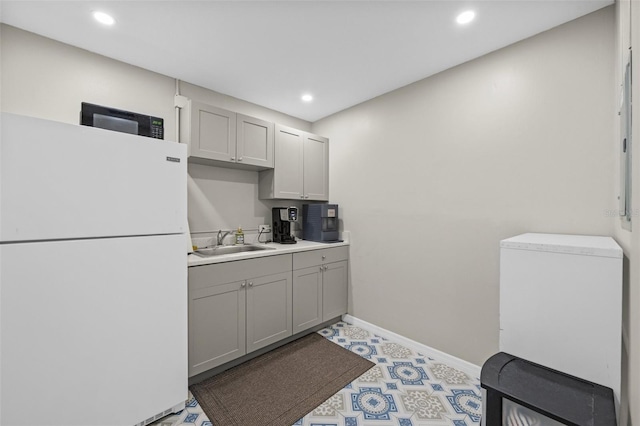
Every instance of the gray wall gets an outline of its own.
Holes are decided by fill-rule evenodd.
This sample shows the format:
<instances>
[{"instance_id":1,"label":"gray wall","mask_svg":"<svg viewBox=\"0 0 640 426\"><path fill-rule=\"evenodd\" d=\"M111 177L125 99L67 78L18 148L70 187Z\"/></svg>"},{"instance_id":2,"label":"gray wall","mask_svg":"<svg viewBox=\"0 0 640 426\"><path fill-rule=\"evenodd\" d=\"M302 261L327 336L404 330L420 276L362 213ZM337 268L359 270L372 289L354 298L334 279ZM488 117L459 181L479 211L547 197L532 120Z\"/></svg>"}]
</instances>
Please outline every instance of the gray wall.
<instances>
[{"instance_id":1,"label":"gray wall","mask_svg":"<svg viewBox=\"0 0 640 426\"><path fill-rule=\"evenodd\" d=\"M174 98L177 84L173 78L155 73L2 24L0 28L1 70L1 86L0 107L3 111L77 124L79 120L80 104L84 101L161 117L165 119L165 140L176 140ZM189 224L192 232L235 228L241 224L245 229L254 228L263 223L270 223L271 207L282 203L258 200L258 173L190 164L188 185L189 203ZM181 81L180 90L182 95L216 106L304 130L310 130L310 123L266 108L186 83ZM248 235L251 242L256 235Z\"/></svg>"},{"instance_id":2,"label":"gray wall","mask_svg":"<svg viewBox=\"0 0 640 426\"><path fill-rule=\"evenodd\" d=\"M537 232L611 235L613 220L605 212L618 207L614 200L614 70L614 11L611 7L313 123L312 132L330 137L331 201L339 203L346 228L351 231L351 299L350 314L479 365L498 349L499 307L499 240L525 232Z\"/></svg>"},{"instance_id":3,"label":"gray wall","mask_svg":"<svg viewBox=\"0 0 640 426\"><path fill-rule=\"evenodd\" d=\"M637 256L640 252L640 217L637 210L640 205L640 185L638 185L640 173L640 156L636 155L632 161L632 207L635 211L632 220L632 232L623 229L619 220L614 220L613 234L625 253L624 285L623 290L623 355L622 364L623 370L621 412L619 425L640 424L640 260ZM624 68L629 56L629 48L633 45L640 46L640 8L637 3L626 0L616 1L616 55L615 68L616 72L615 87L616 95L618 94L624 77ZM632 114L632 128L637 129L640 122L640 112L634 107ZM640 75L640 66L636 57L632 72L634 76ZM620 121L616 119L614 132L618 141L620 140ZM619 164L616 163L614 178L619 176ZM615 195L621 191L617 180ZM639 138L635 136L636 153L638 148ZM615 151L616 156L620 155L619 143ZM633 96L637 99L637 89L633 88ZM638 85L636 77L634 84Z\"/></svg>"}]
</instances>

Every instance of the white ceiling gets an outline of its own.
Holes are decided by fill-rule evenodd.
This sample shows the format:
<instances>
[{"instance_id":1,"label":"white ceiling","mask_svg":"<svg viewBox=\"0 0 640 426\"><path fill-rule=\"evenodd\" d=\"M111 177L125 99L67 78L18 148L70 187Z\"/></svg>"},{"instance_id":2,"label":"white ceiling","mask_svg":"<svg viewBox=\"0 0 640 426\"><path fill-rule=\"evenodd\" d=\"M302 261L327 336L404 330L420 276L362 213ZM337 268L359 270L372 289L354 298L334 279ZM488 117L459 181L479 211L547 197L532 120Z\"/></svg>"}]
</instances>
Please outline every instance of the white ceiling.
<instances>
[{"instance_id":1,"label":"white ceiling","mask_svg":"<svg viewBox=\"0 0 640 426\"><path fill-rule=\"evenodd\" d=\"M500 0L396 1L175 1L97 1L1 0L0 19L4 23L276 110L311 122L531 36L611 4L613 0ZM93 20L90 13L95 10L107 11L117 20L115 25L107 28ZM472 8L476 13L476 20L464 27L454 21L458 13ZM301 102L301 94L309 92L316 98L310 103Z\"/></svg>"}]
</instances>

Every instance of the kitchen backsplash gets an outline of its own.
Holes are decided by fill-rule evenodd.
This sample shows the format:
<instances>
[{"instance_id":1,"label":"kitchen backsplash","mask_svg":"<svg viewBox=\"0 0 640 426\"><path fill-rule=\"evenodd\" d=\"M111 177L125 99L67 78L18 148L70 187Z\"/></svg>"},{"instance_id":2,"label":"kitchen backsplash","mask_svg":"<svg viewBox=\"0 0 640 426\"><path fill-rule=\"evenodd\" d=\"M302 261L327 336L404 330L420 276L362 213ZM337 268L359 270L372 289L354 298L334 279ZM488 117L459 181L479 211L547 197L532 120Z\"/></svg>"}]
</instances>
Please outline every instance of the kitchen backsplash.
<instances>
[{"instance_id":1,"label":"kitchen backsplash","mask_svg":"<svg viewBox=\"0 0 640 426\"><path fill-rule=\"evenodd\" d=\"M188 191L188 215L190 230L197 238L200 233L215 233L219 230L234 230L240 226L248 230L255 229L257 234L258 225L271 223L271 207L286 206L294 206L301 209L302 203L298 201L286 200L259 200L258 195L258 172L225 168L196 164L189 164Z\"/></svg>"}]
</instances>

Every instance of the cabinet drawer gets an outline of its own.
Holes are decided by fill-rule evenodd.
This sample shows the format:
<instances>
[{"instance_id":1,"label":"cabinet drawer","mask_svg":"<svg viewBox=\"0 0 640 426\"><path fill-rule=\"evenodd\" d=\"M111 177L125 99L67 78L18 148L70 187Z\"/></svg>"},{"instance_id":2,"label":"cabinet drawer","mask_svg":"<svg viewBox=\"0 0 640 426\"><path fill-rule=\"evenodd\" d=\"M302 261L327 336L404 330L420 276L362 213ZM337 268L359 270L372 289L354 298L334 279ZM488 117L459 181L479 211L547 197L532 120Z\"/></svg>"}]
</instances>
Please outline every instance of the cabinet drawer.
<instances>
[{"instance_id":1,"label":"cabinet drawer","mask_svg":"<svg viewBox=\"0 0 640 426\"><path fill-rule=\"evenodd\" d=\"M293 269L296 270L318 265L340 261L349 259L349 246L343 246L339 247L315 250L298 253L293 253Z\"/></svg>"},{"instance_id":2,"label":"cabinet drawer","mask_svg":"<svg viewBox=\"0 0 640 426\"><path fill-rule=\"evenodd\" d=\"M291 254L284 254L282 255L272 256L253 259L242 260L206 265L189 267L188 271L189 293L200 289L242 280L291 271Z\"/></svg>"}]
</instances>

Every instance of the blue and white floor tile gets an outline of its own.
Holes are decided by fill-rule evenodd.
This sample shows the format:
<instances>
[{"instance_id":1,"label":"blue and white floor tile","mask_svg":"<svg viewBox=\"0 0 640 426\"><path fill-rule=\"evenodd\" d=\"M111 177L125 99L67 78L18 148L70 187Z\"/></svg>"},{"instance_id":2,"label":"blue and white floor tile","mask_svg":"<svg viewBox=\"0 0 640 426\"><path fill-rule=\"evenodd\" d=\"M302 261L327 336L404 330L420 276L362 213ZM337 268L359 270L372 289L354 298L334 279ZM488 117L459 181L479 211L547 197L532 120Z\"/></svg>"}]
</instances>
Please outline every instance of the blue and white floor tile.
<instances>
[{"instance_id":1,"label":"blue and white floor tile","mask_svg":"<svg viewBox=\"0 0 640 426\"><path fill-rule=\"evenodd\" d=\"M340 322L317 332L326 338L377 364L293 425L298 426L474 426L479 425L481 413L480 383L478 379L437 360L430 358L401 345L344 322ZM154 426L208 426L212 425L190 393L186 410L157 422Z\"/></svg>"},{"instance_id":2,"label":"blue and white floor tile","mask_svg":"<svg viewBox=\"0 0 640 426\"><path fill-rule=\"evenodd\" d=\"M213 426L211 421L207 417L193 396L190 391L189 391L185 409L175 414L163 418L156 422L149 425L150 426Z\"/></svg>"}]
</instances>

